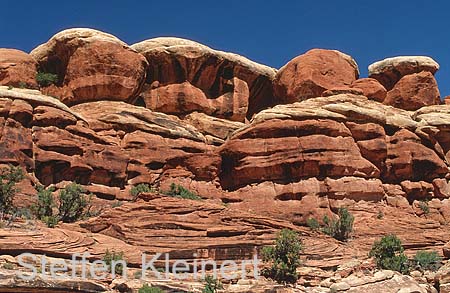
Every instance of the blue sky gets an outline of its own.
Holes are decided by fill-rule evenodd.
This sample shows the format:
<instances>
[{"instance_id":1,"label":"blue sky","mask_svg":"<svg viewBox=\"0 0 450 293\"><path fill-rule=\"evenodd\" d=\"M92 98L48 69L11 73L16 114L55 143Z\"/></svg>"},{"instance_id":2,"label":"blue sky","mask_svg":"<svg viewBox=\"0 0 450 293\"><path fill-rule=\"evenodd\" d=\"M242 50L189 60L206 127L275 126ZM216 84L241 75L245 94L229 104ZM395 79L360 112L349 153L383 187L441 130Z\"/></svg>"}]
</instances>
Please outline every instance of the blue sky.
<instances>
[{"instance_id":1,"label":"blue sky","mask_svg":"<svg viewBox=\"0 0 450 293\"><path fill-rule=\"evenodd\" d=\"M358 63L363 77L367 76L367 66L375 61L398 55L427 55L433 57L441 66L441 70L436 74L442 97L450 94L450 29L448 13L450 9L450 1L397 1L393 0L363 1L278 1L267 0L185 1L134 1L130 0L110 1L81 0L75 1L4 1L0 21L0 47L16 48L29 51L62 29L73 27L90 27L111 33L130 44L146 39L161 36L174 36L192 39L218 49L235 52L261 63L278 68L294 57L312 48L322 48L337 49L353 56Z\"/></svg>"}]
</instances>

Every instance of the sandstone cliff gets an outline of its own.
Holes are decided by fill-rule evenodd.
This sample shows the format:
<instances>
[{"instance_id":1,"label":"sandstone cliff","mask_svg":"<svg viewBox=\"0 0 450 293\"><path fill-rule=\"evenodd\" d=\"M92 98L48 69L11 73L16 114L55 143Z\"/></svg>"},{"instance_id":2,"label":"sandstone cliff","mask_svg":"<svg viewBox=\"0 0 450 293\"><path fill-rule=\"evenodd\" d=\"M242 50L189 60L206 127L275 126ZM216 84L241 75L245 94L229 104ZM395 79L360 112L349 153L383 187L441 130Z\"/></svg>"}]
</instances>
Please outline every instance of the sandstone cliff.
<instances>
[{"instance_id":1,"label":"sandstone cliff","mask_svg":"<svg viewBox=\"0 0 450 293\"><path fill-rule=\"evenodd\" d=\"M409 254L424 249L441 250L450 239L448 231L450 218L450 106L442 103L434 75L440 66L429 57L396 57L377 62L369 66L369 78L360 78L358 66L353 58L339 51L315 49L295 58L277 70L235 54L215 50L192 41L175 38L157 38L130 45L109 34L89 29L68 29L57 34L29 54L17 50L0 49L0 164L21 166L26 173L16 205L26 207L36 200L35 186L39 184L60 188L75 180L95 195L94 204L101 212L97 217L72 224L61 224L52 230L38 223L19 222L0 230L0 253L6 258L27 250L57 258L70 258L70 254L88 252L99 259L108 247L125 253L128 263L138 266L141 253L169 252L180 259L197 252L203 258L221 261L251 256L260 246L270 244L279 228L299 230L305 242L304 265L316 271L304 272L303 286L312 288L333 275L338 268L356 259L363 267L373 240L392 232L401 238ZM355 215L355 231L350 242L343 243L306 228L307 219L333 215L343 205ZM341 291L375 292L384 286L392 292L406 286L419 286L416 292L433 292L431 288L420 287L412 278L394 281L401 276L386 273L375 280L346 287ZM197 201L168 198L156 192L134 201L129 190L141 182L164 191L174 182L193 191L205 200ZM84 290L55 285L62 292L95 292L113 289L113 285L82 283ZM47 86L38 85L35 78L38 71L57 75L57 82ZM46 292L45 284L17 284L22 292ZM242 286L228 292L264 292L265 285L258 289ZM7 292L13 284L0 285L0 292ZM426 213L420 206L425 200L429 209ZM112 208L115 201L123 201L123 206ZM329 292L330 283L324 290L304 292Z\"/></svg>"}]
</instances>

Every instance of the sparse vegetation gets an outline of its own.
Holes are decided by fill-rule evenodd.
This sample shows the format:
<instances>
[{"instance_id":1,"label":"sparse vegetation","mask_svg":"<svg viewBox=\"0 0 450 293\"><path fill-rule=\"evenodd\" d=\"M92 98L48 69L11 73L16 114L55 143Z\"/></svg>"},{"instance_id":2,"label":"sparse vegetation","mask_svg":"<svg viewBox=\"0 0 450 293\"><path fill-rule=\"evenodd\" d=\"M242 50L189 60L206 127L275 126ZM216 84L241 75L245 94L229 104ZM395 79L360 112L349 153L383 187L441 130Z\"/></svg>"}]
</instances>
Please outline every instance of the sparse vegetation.
<instances>
[{"instance_id":1,"label":"sparse vegetation","mask_svg":"<svg viewBox=\"0 0 450 293\"><path fill-rule=\"evenodd\" d=\"M53 216L53 215L51 216L45 216L42 218L41 219L49 228L53 228L58 224L58 220L59 221L57 216Z\"/></svg>"},{"instance_id":2,"label":"sparse vegetation","mask_svg":"<svg viewBox=\"0 0 450 293\"><path fill-rule=\"evenodd\" d=\"M409 272L409 266L407 257L404 253L404 249L402 245L401 241L397 236L393 235L386 235L380 241L375 241L369 254L370 257L374 257L376 262L377 267L381 269L393 270L405 274Z\"/></svg>"},{"instance_id":3,"label":"sparse vegetation","mask_svg":"<svg viewBox=\"0 0 450 293\"><path fill-rule=\"evenodd\" d=\"M427 201L420 201L418 205L421 210L422 210L425 215L428 215L430 212L429 206Z\"/></svg>"},{"instance_id":4,"label":"sparse vegetation","mask_svg":"<svg viewBox=\"0 0 450 293\"><path fill-rule=\"evenodd\" d=\"M144 284L138 291L138 293L164 293L165 291L157 287L152 287L147 284Z\"/></svg>"},{"instance_id":5,"label":"sparse vegetation","mask_svg":"<svg viewBox=\"0 0 450 293\"><path fill-rule=\"evenodd\" d=\"M26 89L27 88L27 84L24 82L19 82L18 87L21 89Z\"/></svg>"},{"instance_id":6,"label":"sparse vegetation","mask_svg":"<svg viewBox=\"0 0 450 293\"><path fill-rule=\"evenodd\" d=\"M14 209L13 203L14 197L19 190L16 186L17 183L21 181L24 177L23 172L21 168L10 165L6 168L0 169L0 212L6 214L12 212Z\"/></svg>"},{"instance_id":7,"label":"sparse vegetation","mask_svg":"<svg viewBox=\"0 0 450 293\"><path fill-rule=\"evenodd\" d=\"M377 215L377 219L381 220L382 218L383 220L384 216L383 212L379 211Z\"/></svg>"},{"instance_id":8,"label":"sparse vegetation","mask_svg":"<svg viewBox=\"0 0 450 293\"><path fill-rule=\"evenodd\" d=\"M215 293L219 290L222 290L223 288L223 287L222 283L218 280L211 276L206 276L204 280L205 286L202 291L202 293Z\"/></svg>"},{"instance_id":9,"label":"sparse vegetation","mask_svg":"<svg viewBox=\"0 0 450 293\"><path fill-rule=\"evenodd\" d=\"M331 236L336 239L340 241L344 241L349 238L350 234L353 230L353 226L354 218L349 211L345 208L340 208L338 212L338 219L331 219L325 216L323 220L325 226L323 229L324 233Z\"/></svg>"},{"instance_id":10,"label":"sparse vegetation","mask_svg":"<svg viewBox=\"0 0 450 293\"><path fill-rule=\"evenodd\" d=\"M104 263L108 266L110 272L113 272L113 268L116 274L122 274L123 272L124 267L121 263L117 263L117 262L124 260L124 256L123 252L116 253L115 250L111 252L107 249L103 258ZM116 263L115 265L113 264Z\"/></svg>"},{"instance_id":11,"label":"sparse vegetation","mask_svg":"<svg viewBox=\"0 0 450 293\"><path fill-rule=\"evenodd\" d=\"M111 206L112 208L116 208L122 206L123 202L118 200L114 202Z\"/></svg>"},{"instance_id":12,"label":"sparse vegetation","mask_svg":"<svg viewBox=\"0 0 450 293\"><path fill-rule=\"evenodd\" d=\"M297 267L301 264L300 259L300 254L303 249L303 246L298 234L294 231L287 229L283 229L278 235L273 246L263 247L262 254L263 261L271 264L270 268L266 268L262 272L265 276L269 277L280 283L295 283L298 278L296 271Z\"/></svg>"},{"instance_id":13,"label":"sparse vegetation","mask_svg":"<svg viewBox=\"0 0 450 293\"><path fill-rule=\"evenodd\" d=\"M165 194L172 197L177 197L185 199L197 200L201 200L201 197L187 189L182 186L172 183L170 186L170 190L169 190L163 193Z\"/></svg>"},{"instance_id":14,"label":"sparse vegetation","mask_svg":"<svg viewBox=\"0 0 450 293\"><path fill-rule=\"evenodd\" d=\"M89 211L90 201L91 196L86 195L84 190L82 186L76 183L71 183L59 192L59 208L58 206L59 214L59 218L61 221L69 223L74 222L82 218Z\"/></svg>"},{"instance_id":15,"label":"sparse vegetation","mask_svg":"<svg viewBox=\"0 0 450 293\"><path fill-rule=\"evenodd\" d=\"M318 231L320 229L320 225L317 219L313 218L308 218L306 222L307 226L312 230L314 231Z\"/></svg>"},{"instance_id":16,"label":"sparse vegetation","mask_svg":"<svg viewBox=\"0 0 450 293\"><path fill-rule=\"evenodd\" d=\"M135 199L142 193L147 193L152 191L151 187L148 184L142 183L132 187L130 192L134 199Z\"/></svg>"},{"instance_id":17,"label":"sparse vegetation","mask_svg":"<svg viewBox=\"0 0 450 293\"><path fill-rule=\"evenodd\" d=\"M50 86L50 85L58 83L58 75L56 74L43 72L41 71L39 72L38 72L36 76L36 80L39 85L39 86L44 87Z\"/></svg>"},{"instance_id":18,"label":"sparse vegetation","mask_svg":"<svg viewBox=\"0 0 450 293\"><path fill-rule=\"evenodd\" d=\"M13 86L9 85L8 88L8 90L12 90L13 88Z\"/></svg>"},{"instance_id":19,"label":"sparse vegetation","mask_svg":"<svg viewBox=\"0 0 450 293\"><path fill-rule=\"evenodd\" d=\"M75 183L71 183L64 188L60 190L56 200L53 194L55 188L45 188L41 186L36 187L38 192L37 197L37 203L31 207L36 217L45 223L51 228L55 227L59 221L70 223L88 217L92 216L96 213L90 211L90 199L91 195L86 195L85 191L81 185ZM57 206L57 213L55 210Z\"/></svg>"},{"instance_id":20,"label":"sparse vegetation","mask_svg":"<svg viewBox=\"0 0 450 293\"><path fill-rule=\"evenodd\" d=\"M7 262L3 264L3 269L9 270L13 270L14 269L14 265L11 263Z\"/></svg>"},{"instance_id":21,"label":"sparse vegetation","mask_svg":"<svg viewBox=\"0 0 450 293\"><path fill-rule=\"evenodd\" d=\"M427 270L436 271L440 268L442 259L436 251L418 251L414 257L413 261L416 266L423 270Z\"/></svg>"},{"instance_id":22,"label":"sparse vegetation","mask_svg":"<svg viewBox=\"0 0 450 293\"><path fill-rule=\"evenodd\" d=\"M55 203L53 195L54 189L53 187L46 188L43 186L39 185L36 187L38 199L37 200L37 204L33 205L32 208L37 218L41 220L46 217L52 217L53 215L53 208L56 206Z\"/></svg>"}]
</instances>

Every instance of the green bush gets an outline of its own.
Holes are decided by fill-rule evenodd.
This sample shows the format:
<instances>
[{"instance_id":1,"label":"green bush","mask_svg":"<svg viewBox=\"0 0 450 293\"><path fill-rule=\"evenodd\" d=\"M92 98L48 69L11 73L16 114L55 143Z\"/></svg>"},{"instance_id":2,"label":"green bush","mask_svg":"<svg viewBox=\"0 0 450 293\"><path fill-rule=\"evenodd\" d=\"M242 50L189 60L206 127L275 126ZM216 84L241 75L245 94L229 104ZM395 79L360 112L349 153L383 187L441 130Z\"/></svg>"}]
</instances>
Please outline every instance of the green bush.
<instances>
[{"instance_id":1,"label":"green bush","mask_svg":"<svg viewBox=\"0 0 450 293\"><path fill-rule=\"evenodd\" d=\"M323 220L325 226L322 231L327 234L340 241L344 241L349 238L350 234L353 230L353 226L354 218L349 212L346 208L340 208L338 212L338 219L329 219L326 215Z\"/></svg>"},{"instance_id":2,"label":"green bush","mask_svg":"<svg viewBox=\"0 0 450 293\"><path fill-rule=\"evenodd\" d=\"M124 254L123 252L117 253L114 251L111 252L107 249L103 258L104 263L108 266L109 271L112 272L113 270L113 261L117 262L123 260L124 260ZM124 267L123 266L121 263L117 263L115 266L115 273L118 274L122 274L123 272Z\"/></svg>"},{"instance_id":3,"label":"green bush","mask_svg":"<svg viewBox=\"0 0 450 293\"><path fill-rule=\"evenodd\" d=\"M133 197L136 198L142 193L147 193L152 191L151 187L148 184L142 183L132 187L130 192Z\"/></svg>"},{"instance_id":4,"label":"green bush","mask_svg":"<svg viewBox=\"0 0 450 293\"><path fill-rule=\"evenodd\" d=\"M383 220L384 216L383 212L379 211L377 215L377 219L381 220L382 218Z\"/></svg>"},{"instance_id":5,"label":"green bush","mask_svg":"<svg viewBox=\"0 0 450 293\"><path fill-rule=\"evenodd\" d=\"M418 205L421 210L422 210L425 215L427 215L431 212L430 211L429 207L428 202L424 201L420 201Z\"/></svg>"},{"instance_id":6,"label":"green bush","mask_svg":"<svg viewBox=\"0 0 450 293\"><path fill-rule=\"evenodd\" d=\"M15 167L11 165L6 168L0 169L0 213L9 213L14 210L13 203L14 197L19 190L16 186L17 183L21 181L24 177L23 170L19 167Z\"/></svg>"},{"instance_id":7,"label":"green bush","mask_svg":"<svg viewBox=\"0 0 450 293\"><path fill-rule=\"evenodd\" d=\"M303 246L298 234L294 231L287 229L283 229L278 235L273 246L264 247L262 251L262 257L264 262L271 263L271 267L262 271L264 275L280 283L295 283L298 278L296 271L297 267L301 264L300 259L300 254L303 249Z\"/></svg>"},{"instance_id":8,"label":"green bush","mask_svg":"<svg viewBox=\"0 0 450 293\"><path fill-rule=\"evenodd\" d=\"M57 225L59 220L57 216L53 216L54 215L50 216L45 216L40 219L50 228L54 228Z\"/></svg>"},{"instance_id":9,"label":"green bush","mask_svg":"<svg viewBox=\"0 0 450 293\"><path fill-rule=\"evenodd\" d=\"M89 208L90 200L90 196L85 195L85 191L81 185L75 183L71 183L59 192L59 208L58 206L59 213L59 217L61 221L69 223L74 222L82 218L88 212Z\"/></svg>"},{"instance_id":10,"label":"green bush","mask_svg":"<svg viewBox=\"0 0 450 293\"><path fill-rule=\"evenodd\" d=\"M413 261L416 266L420 267L420 269L425 270L437 271L440 268L442 259L436 251L418 251L414 257Z\"/></svg>"},{"instance_id":11,"label":"green bush","mask_svg":"<svg viewBox=\"0 0 450 293\"><path fill-rule=\"evenodd\" d=\"M39 85L39 86L44 87L50 86L50 85L58 83L58 75L56 74L43 72L39 71L36 76L36 80Z\"/></svg>"},{"instance_id":12,"label":"green bush","mask_svg":"<svg viewBox=\"0 0 450 293\"><path fill-rule=\"evenodd\" d=\"M150 287L149 285L145 284L138 290L138 293L164 293L165 291L157 287Z\"/></svg>"},{"instance_id":13,"label":"green bush","mask_svg":"<svg viewBox=\"0 0 450 293\"><path fill-rule=\"evenodd\" d=\"M215 293L219 290L222 290L223 288L223 287L222 283L218 280L211 276L206 276L204 280L205 286L202 291L202 293Z\"/></svg>"},{"instance_id":14,"label":"green bush","mask_svg":"<svg viewBox=\"0 0 450 293\"><path fill-rule=\"evenodd\" d=\"M163 193L165 194L172 197L177 197L185 199L197 200L201 200L201 197L187 189L182 186L172 183L170 186L170 190Z\"/></svg>"},{"instance_id":15,"label":"green bush","mask_svg":"<svg viewBox=\"0 0 450 293\"><path fill-rule=\"evenodd\" d=\"M401 241L397 236L393 235L386 235L380 241L375 241L369 254L369 257L374 257L378 268L397 271L404 274L409 272L409 266L407 257L404 253L404 249L402 245Z\"/></svg>"},{"instance_id":16,"label":"green bush","mask_svg":"<svg viewBox=\"0 0 450 293\"><path fill-rule=\"evenodd\" d=\"M314 231L318 231L320 229L320 225L317 219L313 218L308 218L306 222L307 226L312 230Z\"/></svg>"},{"instance_id":17,"label":"green bush","mask_svg":"<svg viewBox=\"0 0 450 293\"><path fill-rule=\"evenodd\" d=\"M32 208L35 214L38 219L43 220L44 217L52 217L53 215L53 209L56 205L55 204L54 198L52 193L54 192L54 188L46 188L40 185L39 184L36 188L37 192L37 204L33 205Z\"/></svg>"}]
</instances>

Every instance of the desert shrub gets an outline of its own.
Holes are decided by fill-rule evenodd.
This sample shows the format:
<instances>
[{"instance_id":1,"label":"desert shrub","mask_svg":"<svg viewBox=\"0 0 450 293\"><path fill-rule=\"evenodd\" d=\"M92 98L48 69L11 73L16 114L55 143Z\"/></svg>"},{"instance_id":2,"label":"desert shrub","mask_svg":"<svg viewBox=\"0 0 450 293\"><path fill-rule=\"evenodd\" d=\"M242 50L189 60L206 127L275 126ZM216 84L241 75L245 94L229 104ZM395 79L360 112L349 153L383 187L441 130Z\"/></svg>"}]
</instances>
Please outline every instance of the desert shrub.
<instances>
[{"instance_id":1,"label":"desert shrub","mask_svg":"<svg viewBox=\"0 0 450 293\"><path fill-rule=\"evenodd\" d=\"M201 197L187 189L182 186L172 183L170 186L170 190L163 192L167 195L173 197L177 197L185 199L197 200L201 200Z\"/></svg>"},{"instance_id":2,"label":"desert shrub","mask_svg":"<svg viewBox=\"0 0 450 293\"><path fill-rule=\"evenodd\" d=\"M326 215L323 220L325 226L322 231L327 234L340 241L344 241L348 239L353 229L353 225L354 219L353 215L345 208L340 208L338 212L338 219L329 219Z\"/></svg>"},{"instance_id":3,"label":"desert shrub","mask_svg":"<svg viewBox=\"0 0 450 293\"><path fill-rule=\"evenodd\" d=\"M298 277L296 271L297 268L300 264L300 254L303 248L303 246L298 234L294 231L287 229L283 229L278 235L273 246L263 247L262 254L263 261L271 264L271 267L263 270L262 273L266 276L280 283L295 283Z\"/></svg>"},{"instance_id":4,"label":"desert shrub","mask_svg":"<svg viewBox=\"0 0 450 293\"><path fill-rule=\"evenodd\" d=\"M150 287L149 285L145 284L138 290L138 293L164 293L165 291L157 287Z\"/></svg>"},{"instance_id":5,"label":"desert shrub","mask_svg":"<svg viewBox=\"0 0 450 293\"><path fill-rule=\"evenodd\" d=\"M7 270L14 270L14 265L11 263L8 262L3 264L3 268Z\"/></svg>"},{"instance_id":6,"label":"desert shrub","mask_svg":"<svg viewBox=\"0 0 450 293\"><path fill-rule=\"evenodd\" d=\"M306 222L307 226L312 230L314 231L318 231L320 229L320 225L317 219L313 218L308 218Z\"/></svg>"},{"instance_id":7,"label":"desert shrub","mask_svg":"<svg viewBox=\"0 0 450 293\"><path fill-rule=\"evenodd\" d=\"M211 276L206 276L204 280L205 286L202 291L202 293L215 293L219 290L223 289L223 287L222 283L218 280Z\"/></svg>"},{"instance_id":8,"label":"desert shrub","mask_svg":"<svg viewBox=\"0 0 450 293\"><path fill-rule=\"evenodd\" d=\"M10 213L14 208L13 203L14 197L19 190L16 186L17 183L21 181L24 177L23 170L19 167L15 167L11 165L6 168L0 169L0 212L5 213Z\"/></svg>"},{"instance_id":9,"label":"desert shrub","mask_svg":"<svg viewBox=\"0 0 450 293\"><path fill-rule=\"evenodd\" d=\"M116 253L115 250L111 252L107 249L103 258L104 263L108 266L109 271L112 272L114 263L112 262L116 262L116 265L114 267L114 272L118 274L122 274L124 268L122 264L121 263L117 263L119 261L124 260L124 256L123 252Z\"/></svg>"},{"instance_id":10,"label":"desert shrub","mask_svg":"<svg viewBox=\"0 0 450 293\"><path fill-rule=\"evenodd\" d=\"M142 193L152 192L150 191L152 191L151 187L148 184L142 183L132 187L130 192L133 197L136 198Z\"/></svg>"},{"instance_id":11,"label":"desert shrub","mask_svg":"<svg viewBox=\"0 0 450 293\"><path fill-rule=\"evenodd\" d=\"M122 206L123 204L123 202L118 200L114 202L113 202L111 206L112 208L116 208Z\"/></svg>"},{"instance_id":12,"label":"desert shrub","mask_svg":"<svg viewBox=\"0 0 450 293\"><path fill-rule=\"evenodd\" d=\"M43 72L39 71L36 76L36 80L39 85L39 86L44 87L50 86L50 85L58 83L58 75L56 74Z\"/></svg>"},{"instance_id":13,"label":"desert shrub","mask_svg":"<svg viewBox=\"0 0 450 293\"><path fill-rule=\"evenodd\" d=\"M157 287L152 287L147 284L144 284L138 291L138 293L164 293L165 291Z\"/></svg>"},{"instance_id":14,"label":"desert shrub","mask_svg":"<svg viewBox=\"0 0 450 293\"><path fill-rule=\"evenodd\" d=\"M35 214L38 219L43 220L44 217L52 217L53 215L53 208L56 206L55 203L53 195L54 188L50 187L51 188L46 188L40 185L39 184L36 188L37 192L37 202L36 204L32 206L32 208Z\"/></svg>"},{"instance_id":15,"label":"desert shrub","mask_svg":"<svg viewBox=\"0 0 450 293\"><path fill-rule=\"evenodd\" d=\"M61 221L69 223L74 222L82 218L88 212L90 203L90 196L86 195L85 191L81 185L75 183L71 183L59 192L59 208L58 206L59 214L59 218Z\"/></svg>"},{"instance_id":16,"label":"desert shrub","mask_svg":"<svg viewBox=\"0 0 450 293\"><path fill-rule=\"evenodd\" d=\"M50 215L52 216L45 216L40 219L50 228L54 228L58 223L59 219L57 216Z\"/></svg>"},{"instance_id":17,"label":"desert shrub","mask_svg":"<svg viewBox=\"0 0 450 293\"><path fill-rule=\"evenodd\" d=\"M436 251L418 251L414 257L413 261L415 265L420 267L423 270L427 270L436 271L440 268L442 259Z\"/></svg>"},{"instance_id":18,"label":"desert shrub","mask_svg":"<svg viewBox=\"0 0 450 293\"><path fill-rule=\"evenodd\" d=\"M420 201L418 205L421 210L422 210L425 215L427 215L431 212L430 211L429 207L428 202L424 201Z\"/></svg>"},{"instance_id":19,"label":"desert shrub","mask_svg":"<svg viewBox=\"0 0 450 293\"><path fill-rule=\"evenodd\" d=\"M383 212L379 211L377 215L377 219L381 220L382 218L383 220L384 216Z\"/></svg>"},{"instance_id":20,"label":"desert shrub","mask_svg":"<svg viewBox=\"0 0 450 293\"><path fill-rule=\"evenodd\" d=\"M18 86L20 89L24 89L28 87L26 83L24 82L20 82L19 81Z\"/></svg>"},{"instance_id":21,"label":"desert shrub","mask_svg":"<svg viewBox=\"0 0 450 293\"><path fill-rule=\"evenodd\" d=\"M401 241L397 236L393 235L386 235L380 241L375 241L369 254L370 257L374 257L378 268L397 271L403 273L408 273L409 269L408 259L404 253L404 249L402 245Z\"/></svg>"}]
</instances>

